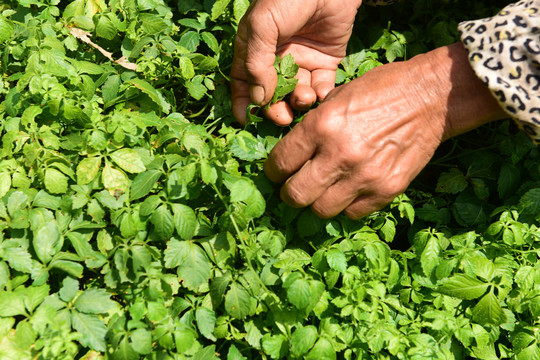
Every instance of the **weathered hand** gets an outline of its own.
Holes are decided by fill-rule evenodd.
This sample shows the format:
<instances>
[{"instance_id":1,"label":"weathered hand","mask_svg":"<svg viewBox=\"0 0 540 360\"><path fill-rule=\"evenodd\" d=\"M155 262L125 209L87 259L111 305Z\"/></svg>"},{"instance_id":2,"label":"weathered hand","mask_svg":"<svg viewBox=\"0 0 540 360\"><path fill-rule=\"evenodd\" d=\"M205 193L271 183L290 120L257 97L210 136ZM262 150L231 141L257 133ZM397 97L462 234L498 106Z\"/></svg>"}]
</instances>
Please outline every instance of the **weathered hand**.
<instances>
[{"instance_id":1,"label":"weathered hand","mask_svg":"<svg viewBox=\"0 0 540 360\"><path fill-rule=\"evenodd\" d=\"M272 98L277 82L277 75L273 67L276 54L281 56L290 53L300 67L297 77L300 81L291 96L291 107L306 110L318 99L322 100L334 86L337 66L345 55L346 47L351 34L357 8L361 5L361 0L256 0L240 22L235 43L235 50L231 73L233 112L239 122L244 124L246 117L246 108L251 102L261 105L267 104ZM293 119L291 108L284 101L271 106L266 115L278 125L288 125Z\"/></svg>"},{"instance_id":2,"label":"weathered hand","mask_svg":"<svg viewBox=\"0 0 540 360\"><path fill-rule=\"evenodd\" d=\"M454 44L414 58L405 62L388 64L372 70L361 77L332 91L316 109L310 111L298 125L276 145L265 163L264 169L268 177L275 182L285 182L281 190L281 198L288 204L295 207L311 206L314 212L321 217L332 217L343 211L351 218L359 218L381 208L406 189L409 184L429 161L435 150L443 140L472 129L490 121L506 117L487 89L475 76L467 61L467 55L461 44Z\"/></svg>"}]
</instances>

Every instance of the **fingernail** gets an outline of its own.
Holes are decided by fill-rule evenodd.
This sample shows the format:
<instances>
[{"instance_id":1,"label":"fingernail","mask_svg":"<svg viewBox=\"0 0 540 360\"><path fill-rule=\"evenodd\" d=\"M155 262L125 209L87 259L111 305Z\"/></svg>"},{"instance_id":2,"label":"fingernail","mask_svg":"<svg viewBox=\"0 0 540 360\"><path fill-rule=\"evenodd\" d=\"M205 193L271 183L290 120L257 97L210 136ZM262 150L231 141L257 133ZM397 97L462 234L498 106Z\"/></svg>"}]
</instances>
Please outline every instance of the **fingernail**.
<instances>
[{"instance_id":1,"label":"fingernail","mask_svg":"<svg viewBox=\"0 0 540 360\"><path fill-rule=\"evenodd\" d=\"M251 98L254 103L259 105L263 103L265 96L264 88L261 86L257 85L252 87L251 88Z\"/></svg>"}]
</instances>

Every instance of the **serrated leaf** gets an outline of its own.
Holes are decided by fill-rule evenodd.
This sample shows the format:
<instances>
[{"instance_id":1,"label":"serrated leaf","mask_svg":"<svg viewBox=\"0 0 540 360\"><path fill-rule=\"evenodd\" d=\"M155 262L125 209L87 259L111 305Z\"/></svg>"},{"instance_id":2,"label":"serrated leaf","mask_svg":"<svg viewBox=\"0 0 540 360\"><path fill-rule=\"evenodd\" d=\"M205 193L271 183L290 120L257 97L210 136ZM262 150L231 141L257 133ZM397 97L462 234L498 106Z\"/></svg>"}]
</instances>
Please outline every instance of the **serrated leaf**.
<instances>
[{"instance_id":1,"label":"serrated leaf","mask_svg":"<svg viewBox=\"0 0 540 360\"><path fill-rule=\"evenodd\" d=\"M149 193L160 178L162 174L162 172L158 170L147 170L147 171L139 173L134 179L130 186L130 196L131 200L135 200L144 197Z\"/></svg>"},{"instance_id":2,"label":"serrated leaf","mask_svg":"<svg viewBox=\"0 0 540 360\"><path fill-rule=\"evenodd\" d=\"M57 223L53 221L54 222L49 222L35 231L33 239L33 246L36 254L42 263L47 264L52 258L61 248L63 244L63 237Z\"/></svg>"},{"instance_id":3,"label":"serrated leaf","mask_svg":"<svg viewBox=\"0 0 540 360\"><path fill-rule=\"evenodd\" d=\"M105 337L107 332L107 328L103 321L95 315L89 315L73 311L71 317L73 327L81 336L79 341L82 345L94 350L104 352L106 349L106 344Z\"/></svg>"},{"instance_id":4,"label":"serrated leaf","mask_svg":"<svg viewBox=\"0 0 540 360\"><path fill-rule=\"evenodd\" d=\"M21 247L14 248L4 248L4 258L8 263L10 267L18 271L26 273L30 273L33 267L32 264L32 258L29 252L25 249Z\"/></svg>"},{"instance_id":5,"label":"serrated leaf","mask_svg":"<svg viewBox=\"0 0 540 360\"><path fill-rule=\"evenodd\" d=\"M430 236L422 253L420 257L420 261L424 274L428 277L430 277L432 273L436 266L440 263L440 259L439 254L441 249L438 240L436 236Z\"/></svg>"},{"instance_id":6,"label":"serrated leaf","mask_svg":"<svg viewBox=\"0 0 540 360\"><path fill-rule=\"evenodd\" d=\"M191 60L187 57L179 57L179 67L181 75L185 80L189 80L195 76L195 72L193 64Z\"/></svg>"},{"instance_id":7,"label":"serrated leaf","mask_svg":"<svg viewBox=\"0 0 540 360\"><path fill-rule=\"evenodd\" d=\"M146 169L139 154L133 149L126 148L122 148L110 154L110 158L121 168L126 171L132 173L139 173L145 171Z\"/></svg>"},{"instance_id":8,"label":"serrated leaf","mask_svg":"<svg viewBox=\"0 0 540 360\"><path fill-rule=\"evenodd\" d=\"M301 310L306 308L309 303L311 295L311 291L309 283L304 279L300 278L293 282L287 289L287 297L290 303L294 305L297 309Z\"/></svg>"},{"instance_id":9,"label":"serrated leaf","mask_svg":"<svg viewBox=\"0 0 540 360\"><path fill-rule=\"evenodd\" d=\"M5 172L1 172L3 173L0 173L0 198L4 197L7 193L11 187L12 182L11 179L11 174Z\"/></svg>"},{"instance_id":10,"label":"serrated leaf","mask_svg":"<svg viewBox=\"0 0 540 360\"><path fill-rule=\"evenodd\" d=\"M250 161L266 157L266 150L263 143L259 141L250 133L246 131L242 130L235 136L231 142L231 151L233 155L241 159Z\"/></svg>"},{"instance_id":11,"label":"serrated leaf","mask_svg":"<svg viewBox=\"0 0 540 360\"><path fill-rule=\"evenodd\" d=\"M44 181L45 187L50 193L55 194L62 194L66 192L68 188L68 177L58 170L54 168L49 168L45 170L45 174Z\"/></svg>"},{"instance_id":12,"label":"serrated leaf","mask_svg":"<svg viewBox=\"0 0 540 360\"><path fill-rule=\"evenodd\" d=\"M209 32L205 31L201 33L201 38L214 53L219 53L219 44L217 40L213 34Z\"/></svg>"},{"instance_id":13,"label":"serrated leaf","mask_svg":"<svg viewBox=\"0 0 540 360\"><path fill-rule=\"evenodd\" d=\"M226 9L229 4L231 0L217 0L212 7L211 14L211 20L214 21L222 15Z\"/></svg>"},{"instance_id":14,"label":"serrated leaf","mask_svg":"<svg viewBox=\"0 0 540 360\"><path fill-rule=\"evenodd\" d=\"M195 233L198 224L196 215L194 211L188 206L181 204L176 204L172 204L174 223L177 232L181 239L187 240L192 239Z\"/></svg>"},{"instance_id":15,"label":"serrated leaf","mask_svg":"<svg viewBox=\"0 0 540 360\"><path fill-rule=\"evenodd\" d=\"M285 356L287 352L288 348L287 343L287 339L281 334L277 335L273 335L267 334L262 338L262 346L265 353L269 355L273 359L279 359Z\"/></svg>"},{"instance_id":16,"label":"serrated leaf","mask_svg":"<svg viewBox=\"0 0 540 360\"><path fill-rule=\"evenodd\" d=\"M96 177L99 172L101 165L101 157L90 157L86 158L79 162L76 172L77 178L77 183L80 185L84 185L90 183Z\"/></svg>"},{"instance_id":17,"label":"serrated leaf","mask_svg":"<svg viewBox=\"0 0 540 360\"><path fill-rule=\"evenodd\" d=\"M341 250L334 248L327 250L326 257L326 259L328 264L330 268L338 271L342 273L346 272L347 266L347 261L345 255Z\"/></svg>"},{"instance_id":18,"label":"serrated leaf","mask_svg":"<svg viewBox=\"0 0 540 360\"><path fill-rule=\"evenodd\" d=\"M200 43L199 33L195 31L189 31L185 33L184 33L180 39L179 44L179 45L184 47L185 48L190 52L195 52Z\"/></svg>"},{"instance_id":19,"label":"serrated leaf","mask_svg":"<svg viewBox=\"0 0 540 360\"><path fill-rule=\"evenodd\" d=\"M163 113L167 114L171 111L171 106L159 90L156 89L151 85L147 82L141 79L132 79L127 82L130 83L147 95L148 95L153 102L157 104Z\"/></svg>"},{"instance_id":20,"label":"serrated leaf","mask_svg":"<svg viewBox=\"0 0 540 360\"><path fill-rule=\"evenodd\" d=\"M165 267L170 268L177 267L178 274L184 285L189 289L196 291L203 285L207 283L210 278L211 272L211 264L205 252L196 244L190 241L186 241L170 240L167 244L167 248L164 253Z\"/></svg>"},{"instance_id":21,"label":"serrated leaf","mask_svg":"<svg viewBox=\"0 0 540 360\"><path fill-rule=\"evenodd\" d=\"M168 239L173 235L174 227L174 221L173 216L166 205L160 205L152 214L150 220L154 227L155 231L159 238L163 240Z\"/></svg>"},{"instance_id":22,"label":"serrated leaf","mask_svg":"<svg viewBox=\"0 0 540 360\"><path fill-rule=\"evenodd\" d=\"M318 360L322 359L329 360L336 360L336 352L333 348L331 343L327 339L323 338L319 338L319 339L313 347L309 352L305 358L305 359L310 360Z\"/></svg>"},{"instance_id":23,"label":"serrated leaf","mask_svg":"<svg viewBox=\"0 0 540 360\"><path fill-rule=\"evenodd\" d=\"M14 28L11 22L7 19L4 16L0 15L0 43L4 42L8 40L13 36L14 32Z\"/></svg>"},{"instance_id":24,"label":"serrated leaf","mask_svg":"<svg viewBox=\"0 0 540 360\"><path fill-rule=\"evenodd\" d=\"M462 299L472 300L484 295L489 286L489 284L477 279L464 274L456 274L451 277L445 280L442 285L437 288L437 291L446 295Z\"/></svg>"},{"instance_id":25,"label":"serrated leaf","mask_svg":"<svg viewBox=\"0 0 540 360\"><path fill-rule=\"evenodd\" d=\"M121 195L127 191L129 187L130 182L128 177L123 172L119 170L114 168L106 163L103 169L102 174L102 179L104 187L108 190L109 194L117 197Z\"/></svg>"},{"instance_id":26,"label":"serrated leaf","mask_svg":"<svg viewBox=\"0 0 540 360\"><path fill-rule=\"evenodd\" d=\"M75 301L74 306L79 312L90 314L98 314L105 313L113 307L114 307L114 302L110 298L111 294L109 294L106 290L102 289L95 288L91 288L86 290L78 296Z\"/></svg>"},{"instance_id":27,"label":"serrated leaf","mask_svg":"<svg viewBox=\"0 0 540 360\"><path fill-rule=\"evenodd\" d=\"M63 281L62 282L62 286L59 291L59 295L61 300L65 302L69 302L73 300L77 294L79 290L79 283L76 279L69 277L65 277Z\"/></svg>"},{"instance_id":28,"label":"serrated leaf","mask_svg":"<svg viewBox=\"0 0 540 360\"><path fill-rule=\"evenodd\" d=\"M142 355L148 354L152 352L152 336L151 332L143 328L139 328L131 332L130 339L130 344L133 349L139 354L144 354Z\"/></svg>"},{"instance_id":29,"label":"serrated leaf","mask_svg":"<svg viewBox=\"0 0 540 360\"><path fill-rule=\"evenodd\" d=\"M523 214L535 216L539 216L540 212L540 188L529 190L529 191L522 196L519 202L518 207Z\"/></svg>"},{"instance_id":30,"label":"serrated leaf","mask_svg":"<svg viewBox=\"0 0 540 360\"><path fill-rule=\"evenodd\" d=\"M439 192L455 194L461 192L466 188L468 184L466 179L462 172L457 169L453 168L446 172L442 173L439 177L437 184L436 191Z\"/></svg>"},{"instance_id":31,"label":"serrated leaf","mask_svg":"<svg viewBox=\"0 0 540 360\"><path fill-rule=\"evenodd\" d=\"M21 315L25 314L24 299L23 293L20 292L2 291L0 293L0 317L7 317Z\"/></svg>"},{"instance_id":32,"label":"serrated leaf","mask_svg":"<svg viewBox=\"0 0 540 360\"><path fill-rule=\"evenodd\" d=\"M297 328L292 335L290 342L291 346L291 350L292 354L299 357L307 353L315 343L317 339L318 335L317 329L312 324L307 326Z\"/></svg>"},{"instance_id":33,"label":"serrated leaf","mask_svg":"<svg viewBox=\"0 0 540 360\"><path fill-rule=\"evenodd\" d=\"M200 333L205 337L210 340L215 341L216 339L213 333L214 331L216 320L216 315L214 311L204 307L200 307L196 309L195 314L196 323Z\"/></svg>"},{"instance_id":34,"label":"serrated leaf","mask_svg":"<svg viewBox=\"0 0 540 360\"><path fill-rule=\"evenodd\" d=\"M500 304L496 296L495 296L492 291L483 296L481 300L476 304L472 312L474 322L475 321L482 325L491 324L496 326L504 323L507 321L507 317Z\"/></svg>"},{"instance_id":35,"label":"serrated leaf","mask_svg":"<svg viewBox=\"0 0 540 360\"><path fill-rule=\"evenodd\" d=\"M246 317L250 312L251 303L249 294L244 288L234 282L230 287L230 288L225 297L225 309L230 316L237 319L242 319Z\"/></svg>"}]
</instances>

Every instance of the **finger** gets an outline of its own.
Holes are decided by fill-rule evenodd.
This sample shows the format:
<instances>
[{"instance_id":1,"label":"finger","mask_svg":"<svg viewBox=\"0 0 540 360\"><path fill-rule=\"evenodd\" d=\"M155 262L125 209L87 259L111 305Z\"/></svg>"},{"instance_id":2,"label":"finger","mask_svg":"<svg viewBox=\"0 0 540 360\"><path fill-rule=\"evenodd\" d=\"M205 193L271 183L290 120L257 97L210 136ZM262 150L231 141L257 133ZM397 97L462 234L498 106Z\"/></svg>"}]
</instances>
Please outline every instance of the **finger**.
<instances>
[{"instance_id":1,"label":"finger","mask_svg":"<svg viewBox=\"0 0 540 360\"><path fill-rule=\"evenodd\" d=\"M336 216L354 202L365 189L359 189L357 183L353 182L351 178L347 178L339 180L329 187L324 192L320 197L315 200L311 206L314 213L321 218L330 218Z\"/></svg>"},{"instance_id":2,"label":"finger","mask_svg":"<svg viewBox=\"0 0 540 360\"><path fill-rule=\"evenodd\" d=\"M317 69L312 72L312 76L311 85L320 101L324 100L326 96L335 86L336 70L321 69Z\"/></svg>"},{"instance_id":3,"label":"finger","mask_svg":"<svg viewBox=\"0 0 540 360\"><path fill-rule=\"evenodd\" d=\"M295 77L299 80L297 85L291 94L290 100L290 104L294 109L299 110L307 110L314 104L317 99L317 95L311 86L311 72L305 69L300 68L297 75Z\"/></svg>"},{"instance_id":4,"label":"finger","mask_svg":"<svg viewBox=\"0 0 540 360\"><path fill-rule=\"evenodd\" d=\"M270 101L273 95L277 82L277 75L273 65L275 60L276 47L279 34L279 31L270 11L255 7L245 19L247 27L245 38L238 36L240 46L244 46L246 50L245 62L244 64L250 86L249 92L251 99L255 104L264 105Z\"/></svg>"},{"instance_id":5,"label":"finger","mask_svg":"<svg viewBox=\"0 0 540 360\"><path fill-rule=\"evenodd\" d=\"M388 200L389 199L372 194L370 195L361 195L354 200L349 206L345 208L344 213L346 216L354 220L359 219L368 215L383 208L392 201L392 199Z\"/></svg>"},{"instance_id":6,"label":"finger","mask_svg":"<svg viewBox=\"0 0 540 360\"><path fill-rule=\"evenodd\" d=\"M288 125L293 121L294 117L293 113L289 105L284 101L280 101L270 105L268 109L263 110L265 117L269 119L279 126L284 126Z\"/></svg>"},{"instance_id":7,"label":"finger","mask_svg":"<svg viewBox=\"0 0 540 360\"><path fill-rule=\"evenodd\" d=\"M249 87L248 82L237 79L231 78L232 105L233 114L236 119L240 124L244 125L246 122L246 110L249 105L251 101L249 94Z\"/></svg>"},{"instance_id":8,"label":"finger","mask_svg":"<svg viewBox=\"0 0 540 360\"><path fill-rule=\"evenodd\" d=\"M337 167L333 166L331 155L326 155L316 154L314 158L306 162L299 171L289 178L282 187L280 193L282 200L291 207L304 207L312 204L334 184L342 174Z\"/></svg>"},{"instance_id":9,"label":"finger","mask_svg":"<svg viewBox=\"0 0 540 360\"><path fill-rule=\"evenodd\" d=\"M310 111L305 117L303 121L297 125L282 139L275 145L264 164L264 171L269 179L274 182L282 182L299 169L309 160L313 157L317 148L317 142L313 137L313 131L310 131L309 120L312 116Z\"/></svg>"}]
</instances>

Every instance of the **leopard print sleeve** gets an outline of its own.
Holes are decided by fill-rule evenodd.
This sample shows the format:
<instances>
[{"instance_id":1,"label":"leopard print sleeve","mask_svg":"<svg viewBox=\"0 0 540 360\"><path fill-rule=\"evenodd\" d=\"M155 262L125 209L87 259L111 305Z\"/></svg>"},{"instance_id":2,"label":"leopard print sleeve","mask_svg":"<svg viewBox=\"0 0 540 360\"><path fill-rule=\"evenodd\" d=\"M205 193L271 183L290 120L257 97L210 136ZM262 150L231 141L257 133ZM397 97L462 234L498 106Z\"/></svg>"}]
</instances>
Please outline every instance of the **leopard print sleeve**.
<instances>
[{"instance_id":1,"label":"leopard print sleeve","mask_svg":"<svg viewBox=\"0 0 540 360\"><path fill-rule=\"evenodd\" d=\"M478 77L486 84L503 109L515 120L517 124L536 144L540 144L540 0L522 0L507 6L493 17L479 20L461 22L459 28L461 39L468 52L470 64Z\"/></svg>"}]
</instances>

